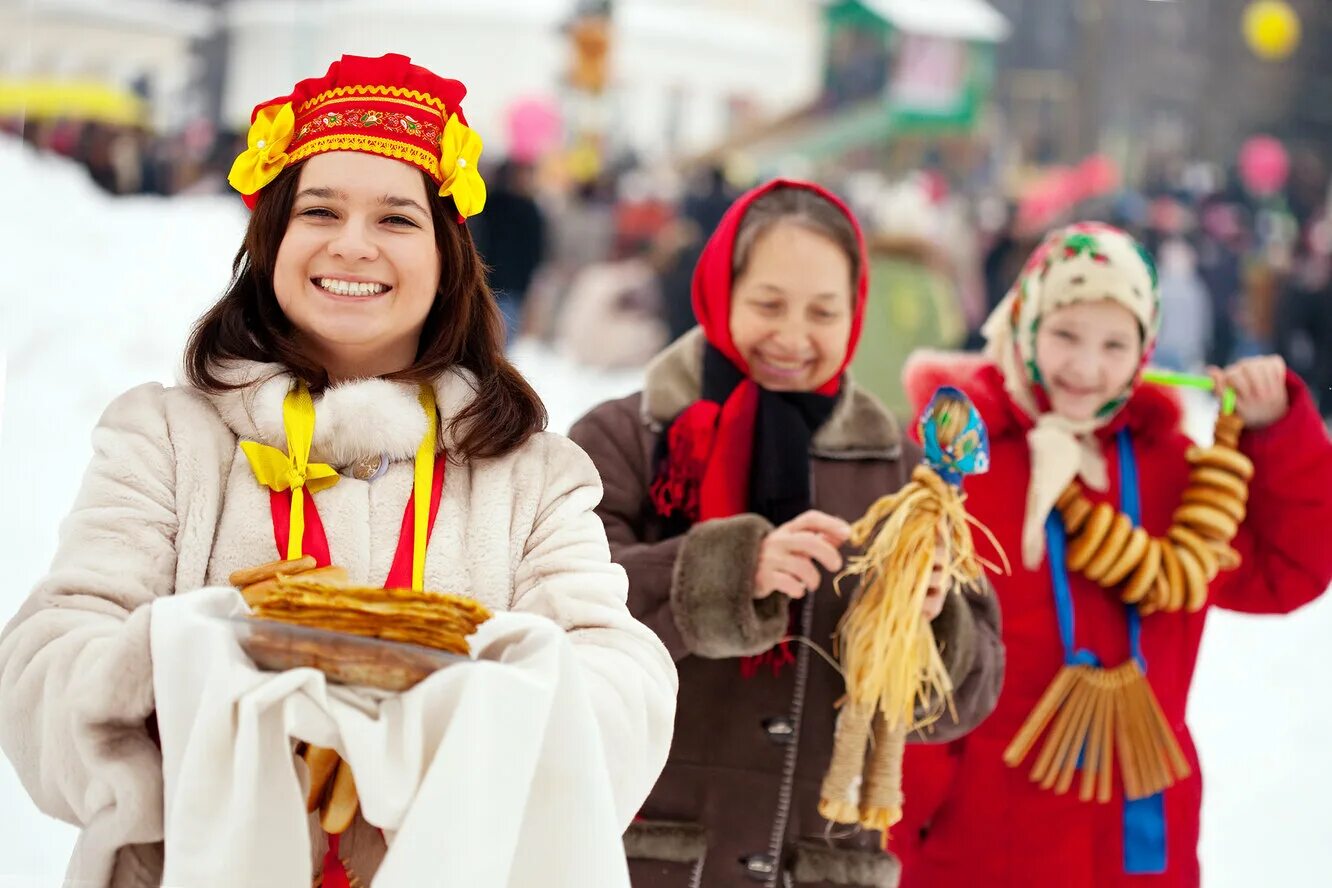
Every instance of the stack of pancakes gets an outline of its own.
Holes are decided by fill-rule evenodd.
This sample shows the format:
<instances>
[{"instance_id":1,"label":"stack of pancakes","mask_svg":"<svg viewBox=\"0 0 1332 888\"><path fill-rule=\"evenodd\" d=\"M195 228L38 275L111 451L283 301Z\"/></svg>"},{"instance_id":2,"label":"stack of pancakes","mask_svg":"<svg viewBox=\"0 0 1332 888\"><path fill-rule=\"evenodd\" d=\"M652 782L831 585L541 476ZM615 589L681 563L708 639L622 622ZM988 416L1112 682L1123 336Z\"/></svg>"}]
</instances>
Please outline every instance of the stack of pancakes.
<instances>
[{"instance_id":1,"label":"stack of pancakes","mask_svg":"<svg viewBox=\"0 0 1332 888\"><path fill-rule=\"evenodd\" d=\"M315 570L304 560L270 564L232 575L233 584L243 587L243 594L251 607L250 630L242 640L242 647L260 668L277 671L305 666L318 668L337 682L403 691L444 665L437 652L466 657L470 652L467 638L492 615L484 606L469 598L408 589L387 589L347 584L344 572L333 568ZM399 644L377 644L359 639L375 639ZM297 631L286 631L275 623L298 627Z\"/></svg>"},{"instance_id":2,"label":"stack of pancakes","mask_svg":"<svg viewBox=\"0 0 1332 888\"><path fill-rule=\"evenodd\" d=\"M275 621L340 633L413 644L461 655L469 654L467 639L491 615L485 607L470 599L422 591L336 584L297 577L280 577L272 594L255 604L253 608L255 618Z\"/></svg>"}]
</instances>

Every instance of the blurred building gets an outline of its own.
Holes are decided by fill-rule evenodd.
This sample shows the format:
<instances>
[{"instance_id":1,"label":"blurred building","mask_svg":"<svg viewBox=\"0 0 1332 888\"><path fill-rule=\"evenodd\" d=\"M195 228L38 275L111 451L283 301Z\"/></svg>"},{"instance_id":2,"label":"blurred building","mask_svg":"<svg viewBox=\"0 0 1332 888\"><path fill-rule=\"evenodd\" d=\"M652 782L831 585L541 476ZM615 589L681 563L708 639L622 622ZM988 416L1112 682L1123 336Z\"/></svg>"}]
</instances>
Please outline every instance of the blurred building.
<instances>
[{"instance_id":1,"label":"blurred building","mask_svg":"<svg viewBox=\"0 0 1332 888\"><path fill-rule=\"evenodd\" d=\"M916 169L926 164L965 168L975 165L971 150L988 106L994 67L994 47L1010 34L1011 24L984 0L825 0L818 7L820 87L810 102L787 113L741 129L700 158L713 163L739 156L763 174L842 175L857 169L893 173Z\"/></svg>"},{"instance_id":2,"label":"blurred building","mask_svg":"<svg viewBox=\"0 0 1332 888\"><path fill-rule=\"evenodd\" d=\"M614 107L629 142L637 152L656 157L693 154L758 121L778 115L815 99L821 87L823 41L819 5L808 0L617 0L614 13L617 45L614 64L618 89Z\"/></svg>"},{"instance_id":3,"label":"blurred building","mask_svg":"<svg viewBox=\"0 0 1332 888\"><path fill-rule=\"evenodd\" d=\"M120 122L141 122L160 130L174 129L205 112L198 87L202 67L196 54L196 44L216 29L216 14L204 3L175 0L0 0L0 92L13 102L33 104L29 115L54 113L59 102L97 104L109 115L137 116L135 99L143 101L146 119ZM15 109L2 109L0 113L9 114Z\"/></svg>"},{"instance_id":4,"label":"blurred building","mask_svg":"<svg viewBox=\"0 0 1332 888\"><path fill-rule=\"evenodd\" d=\"M574 0L487 0L478 4L429 0L224 0L222 6L227 37L220 115L224 126L244 127L256 101L286 92L296 80L321 73L340 54L378 55L389 51L405 53L429 68L468 84L468 120L486 136L488 150L502 155L506 147L508 110L524 100L543 99L564 107L572 49L567 29L575 9ZM810 98L818 89L820 47L816 5L806 0L617 0L609 5L612 24L605 87L594 110L610 143L646 158L660 158L712 144L748 117L776 113Z\"/></svg>"},{"instance_id":5,"label":"blurred building","mask_svg":"<svg viewBox=\"0 0 1332 888\"><path fill-rule=\"evenodd\" d=\"M1015 25L1012 36L998 50L996 96L1007 138L1019 149L1023 161L1037 163L1072 162L1098 149L1137 166L1163 156L1232 160L1243 139L1256 132L1268 132L1290 142L1332 150L1332 58L1323 50L1332 34L1332 5L1323 0L1288 0L1302 22L1303 38L1293 55L1281 61L1260 60L1244 42L1241 21L1250 0L992 0Z\"/></svg>"}]
</instances>

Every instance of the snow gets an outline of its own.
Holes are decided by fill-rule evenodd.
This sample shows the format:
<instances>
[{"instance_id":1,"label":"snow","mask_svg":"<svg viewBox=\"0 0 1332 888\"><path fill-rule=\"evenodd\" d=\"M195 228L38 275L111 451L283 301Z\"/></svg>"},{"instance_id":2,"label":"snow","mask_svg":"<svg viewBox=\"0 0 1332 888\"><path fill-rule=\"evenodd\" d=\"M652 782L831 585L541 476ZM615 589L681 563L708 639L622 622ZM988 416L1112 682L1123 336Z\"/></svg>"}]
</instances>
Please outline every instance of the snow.
<instances>
[{"instance_id":1,"label":"snow","mask_svg":"<svg viewBox=\"0 0 1332 888\"><path fill-rule=\"evenodd\" d=\"M37 157L12 140L0 140L0 181L6 182L6 211L0 215L0 242L8 259L0 284L0 359L3 416L0 420L0 552L7 582L0 586L0 618L14 613L53 555L58 524L69 507L90 454L89 433L107 402L126 389L146 381L172 382L189 325L224 288L246 219L239 201L228 197L111 199L99 194L78 169L61 160ZM1207 780L1203 824L1205 886L1322 885L1332 866L1332 834L1326 801L1332 794L1332 758L1325 750L1332 731L1332 711L1322 679L1332 674L1332 598L1326 598L1289 618L1255 618L1213 611L1200 659L1190 713ZM0 767L0 888L58 885L76 834L73 828L38 813L6 760ZM513 357L549 405L552 430L563 431L593 404L634 391L640 372L597 373L578 367L537 343L519 342ZM1204 431L1210 423L1201 409L1192 411L1193 427ZM1325 545L1324 529L1311 529L1310 545Z\"/></svg>"}]
</instances>

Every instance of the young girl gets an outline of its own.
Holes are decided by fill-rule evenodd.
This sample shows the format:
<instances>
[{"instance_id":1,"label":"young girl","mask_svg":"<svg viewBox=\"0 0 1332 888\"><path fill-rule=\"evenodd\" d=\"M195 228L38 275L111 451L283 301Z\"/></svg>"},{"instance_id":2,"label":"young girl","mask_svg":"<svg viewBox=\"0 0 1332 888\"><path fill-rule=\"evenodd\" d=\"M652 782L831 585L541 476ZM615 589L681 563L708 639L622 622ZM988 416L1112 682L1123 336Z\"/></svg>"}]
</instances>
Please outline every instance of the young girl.
<instances>
[{"instance_id":1,"label":"young girl","mask_svg":"<svg viewBox=\"0 0 1332 888\"><path fill-rule=\"evenodd\" d=\"M157 741L149 629L155 599L226 582L232 571L286 557L278 542L296 526L276 504L282 495L304 495L304 550L345 569L354 583L382 585L403 566L424 574L424 588L473 597L489 608L544 615L564 627L576 649L604 745L616 809L626 826L660 771L669 741L676 679L665 648L627 609L625 572L611 563L604 530L593 510L602 489L591 461L566 439L543 431L545 408L503 356L501 320L463 218L481 211L486 191L475 169L481 141L463 122L463 84L439 77L396 54L374 59L349 56L254 111L248 150L237 159L230 180L254 210L229 290L196 326L185 356L188 385L138 387L111 403L94 434L95 453L50 570L0 637L0 743L41 810L83 828L69 877L81 885L150 886L163 879L163 773ZM308 467L297 466L271 489L257 480L251 451L296 452L300 435L287 433L303 401L314 417ZM358 817L340 844L349 869L368 885L386 848L381 833ZM421 471L436 480L423 560L415 554L412 485ZM321 832L313 849L317 873L326 848Z\"/></svg>"},{"instance_id":2,"label":"young girl","mask_svg":"<svg viewBox=\"0 0 1332 888\"><path fill-rule=\"evenodd\" d=\"M820 784L831 756L836 702L846 692L840 674L806 645L778 644L792 634L826 647L854 589L835 594L831 579L841 568L849 527L877 498L903 486L921 455L881 405L852 382L846 371L859 335L866 291L865 251L856 220L837 198L813 184L776 180L749 192L732 205L705 248L694 276L694 307L702 326L653 359L642 392L595 408L571 432L600 470L608 493L597 511L606 525L613 556L630 574L630 610L662 636L681 670L681 691L670 763L626 839L634 888L770 884L892 886L898 864L878 848L878 834L832 830L817 812ZM941 721L934 739L959 736L988 714L1001 682L1002 662L993 597L967 592L959 597L936 589L925 605L957 691L958 721Z\"/></svg>"},{"instance_id":3,"label":"young girl","mask_svg":"<svg viewBox=\"0 0 1332 888\"><path fill-rule=\"evenodd\" d=\"M1197 851L1202 783L1184 715L1207 608L1143 614L1121 602L1123 588L1104 589L1050 553L1066 532L1055 501L1076 477L1092 501L1140 515L1140 526L1155 538L1166 537L1191 475L1178 401L1166 389L1139 382L1139 373L1151 356L1159 322L1155 272L1145 253L1129 236L1108 226L1086 223L1055 232L1044 241L986 327L985 359L917 359L906 370L907 393L920 406L939 383L957 384L973 398L989 427L993 469L968 484L968 506L1014 557L1012 576L994 578L1003 611L1008 670L995 714L969 736L940 749L909 749L905 763L906 820L895 833L907 886L1005 886L1079 888L1138 885L1197 886L1200 879ZM1206 590L1207 603L1245 612L1287 613L1319 596L1332 580L1332 548L1307 543L1309 531L1332 523L1332 447L1304 387L1277 358L1256 358L1215 373L1217 387L1233 386L1244 431L1238 444L1254 466L1245 517L1232 544L1242 560L1237 569L1221 572ZM1137 658L1192 774L1159 794L1125 802L1123 787L1124 762L1117 757L1109 801L1081 801L1078 787L1060 795L1031 781L1034 751L1013 768L1005 764L1004 753L1064 664L1119 667Z\"/></svg>"}]
</instances>

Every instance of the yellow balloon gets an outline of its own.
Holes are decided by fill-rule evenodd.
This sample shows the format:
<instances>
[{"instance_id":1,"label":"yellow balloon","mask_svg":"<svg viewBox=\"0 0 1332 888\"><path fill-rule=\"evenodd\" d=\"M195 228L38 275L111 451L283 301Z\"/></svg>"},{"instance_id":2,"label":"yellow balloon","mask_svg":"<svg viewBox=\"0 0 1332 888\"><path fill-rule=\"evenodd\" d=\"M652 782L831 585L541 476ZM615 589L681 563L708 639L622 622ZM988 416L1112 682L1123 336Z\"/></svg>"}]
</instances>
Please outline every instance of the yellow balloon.
<instances>
[{"instance_id":1,"label":"yellow balloon","mask_svg":"<svg viewBox=\"0 0 1332 888\"><path fill-rule=\"evenodd\" d=\"M1246 8L1243 18L1243 30L1245 38L1252 51L1261 58L1268 60L1281 60L1291 55L1299 43L1301 35L1301 24L1296 12L1285 0L1257 0Z\"/></svg>"}]
</instances>

